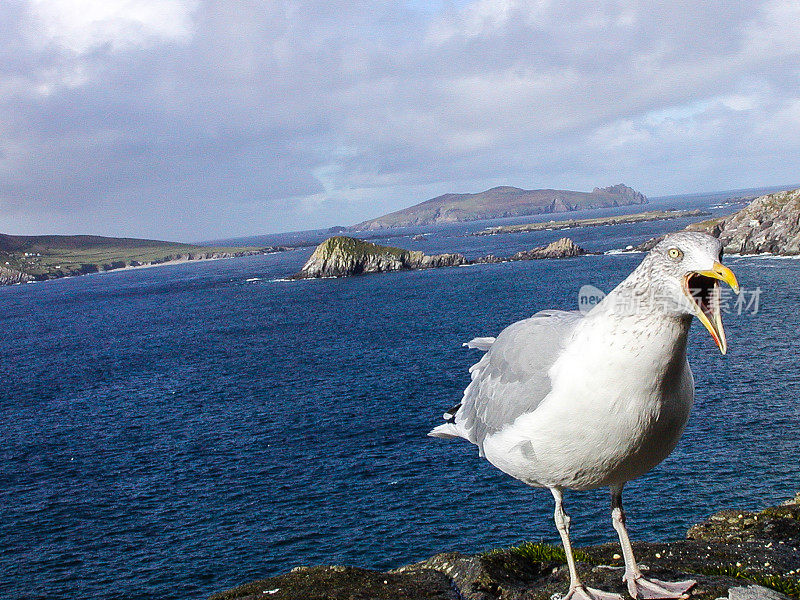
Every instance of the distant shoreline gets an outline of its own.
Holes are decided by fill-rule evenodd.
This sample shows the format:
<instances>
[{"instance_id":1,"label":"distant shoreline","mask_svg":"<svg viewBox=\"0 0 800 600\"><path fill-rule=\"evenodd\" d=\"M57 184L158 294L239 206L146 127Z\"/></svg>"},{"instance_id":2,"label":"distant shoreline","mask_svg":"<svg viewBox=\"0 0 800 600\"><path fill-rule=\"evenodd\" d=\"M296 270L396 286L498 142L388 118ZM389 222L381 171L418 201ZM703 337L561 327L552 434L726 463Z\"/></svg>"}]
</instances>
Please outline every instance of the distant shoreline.
<instances>
[{"instance_id":1,"label":"distant shoreline","mask_svg":"<svg viewBox=\"0 0 800 600\"><path fill-rule=\"evenodd\" d=\"M48 281L59 280L118 271L123 271L144 269L189 263L212 261L281 253L294 249L286 247L287 248L269 248L250 250L243 250L231 252L221 251L201 253L196 257L189 255L184 255L168 260L159 260L138 264L126 264L122 266L112 266L108 268L103 268L95 264L91 270L79 271L64 271L50 272L43 276L35 276L22 272L14 272L24 276L23 280L5 282L0 280L0 287L4 287L37 283L42 283Z\"/></svg>"},{"instance_id":2,"label":"distant shoreline","mask_svg":"<svg viewBox=\"0 0 800 600\"><path fill-rule=\"evenodd\" d=\"M574 219L489 227L471 234L477 236L506 234L511 233L519 233L548 230L559 230L598 226L613 225L665 220L689 217L699 217L712 216L710 212L699 209L691 210L657 210L625 215L579 219Z\"/></svg>"}]
</instances>

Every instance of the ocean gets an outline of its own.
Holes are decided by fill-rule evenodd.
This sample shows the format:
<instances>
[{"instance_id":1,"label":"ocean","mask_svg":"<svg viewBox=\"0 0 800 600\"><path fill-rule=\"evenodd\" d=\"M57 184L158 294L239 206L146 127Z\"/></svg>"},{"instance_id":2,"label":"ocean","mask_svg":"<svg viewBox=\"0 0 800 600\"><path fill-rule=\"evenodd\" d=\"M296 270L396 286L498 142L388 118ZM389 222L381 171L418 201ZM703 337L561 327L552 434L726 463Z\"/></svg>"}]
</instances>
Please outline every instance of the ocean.
<instances>
[{"instance_id":1,"label":"ocean","mask_svg":"<svg viewBox=\"0 0 800 600\"><path fill-rule=\"evenodd\" d=\"M310 256L311 247L279 254L115 272L0 289L0 433L0 598L186 599L203 597L250 580L282 573L298 565L347 564L386 570L450 550L474 553L527 540L557 541L550 494L513 481L479 458L471 444L426 438L445 410L458 401L479 353L460 346L474 336L495 335L505 326L545 308L577 309L578 288L589 283L608 292L640 262L641 254L607 254L554 261L532 261L311 281L281 282ZM693 324L689 350L697 388L696 406L681 444L663 464L625 489L629 524L634 539L657 540L682 538L689 526L724 508L759 509L791 497L798 488L800 393L797 354L800 261L762 257L726 258L753 302L724 315L730 350L723 358L700 323ZM426 238L413 242L410 231L375 241L433 252L509 255L567 235L589 250L607 252L686 225L684 220L481 237L467 235L486 223L425 228ZM578 545L614 541L606 491L567 493L574 540ZM664 198L661 205L688 208L715 205L719 197ZM590 213L636 212L639 206Z\"/></svg>"}]
</instances>

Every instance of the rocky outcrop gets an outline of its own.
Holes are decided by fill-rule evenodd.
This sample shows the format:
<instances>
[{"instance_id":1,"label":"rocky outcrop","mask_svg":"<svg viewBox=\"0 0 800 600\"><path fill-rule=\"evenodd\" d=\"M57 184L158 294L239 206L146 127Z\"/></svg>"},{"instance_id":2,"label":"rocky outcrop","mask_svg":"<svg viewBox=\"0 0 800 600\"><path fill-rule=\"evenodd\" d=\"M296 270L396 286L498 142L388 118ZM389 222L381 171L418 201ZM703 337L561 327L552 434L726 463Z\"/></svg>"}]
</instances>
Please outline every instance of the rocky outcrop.
<instances>
[{"instance_id":1,"label":"rocky outcrop","mask_svg":"<svg viewBox=\"0 0 800 600\"><path fill-rule=\"evenodd\" d=\"M602 188L595 187L591 194L600 195L609 195L615 198L616 206L620 206L636 204L643 204L648 201L645 195L623 184L614 185Z\"/></svg>"},{"instance_id":2,"label":"rocky outcrop","mask_svg":"<svg viewBox=\"0 0 800 600\"><path fill-rule=\"evenodd\" d=\"M20 271L3 266L0 266L0 285L12 285L26 283L33 281L33 277Z\"/></svg>"},{"instance_id":3,"label":"rocky outcrop","mask_svg":"<svg viewBox=\"0 0 800 600\"><path fill-rule=\"evenodd\" d=\"M569 258L589 254L586 250L577 245L569 238L564 237L548 245L534 248L530 250L520 251L511 256L506 258L489 255L476 259L474 262L478 264L508 262L526 260Z\"/></svg>"},{"instance_id":4,"label":"rocky outcrop","mask_svg":"<svg viewBox=\"0 0 800 600\"><path fill-rule=\"evenodd\" d=\"M768 253L782 255L800 255L800 189L759 196L740 211L729 216L693 224L688 229L707 232L719 238L722 242L727 253L752 254Z\"/></svg>"},{"instance_id":5,"label":"rocky outcrop","mask_svg":"<svg viewBox=\"0 0 800 600\"><path fill-rule=\"evenodd\" d=\"M568 238L563 238L548 245L517 253L509 258L502 258L491 255L485 256L472 261L466 259L463 254L453 253L426 255L421 252L380 245L347 236L336 236L327 239L319 245L300 271L289 278L300 279L353 276L362 274L394 271L506 262L511 261L575 257L586 254L585 250L576 245Z\"/></svg>"},{"instance_id":6,"label":"rocky outcrop","mask_svg":"<svg viewBox=\"0 0 800 600\"><path fill-rule=\"evenodd\" d=\"M646 203L647 199L643 194L623 184L601 188L596 188L591 192L545 189L529 190L508 186L499 186L479 193L447 194L430 199L410 207L354 225L351 230L357 231L471 221L485 219L519 216Z\"/></svg>"},{"instance_id":7,"label":"rocky outcrop","mask_svg":"<svg viewBox=\"0 0 800 600\"><path fill-rule=\"evenodd\" d=\"M419 251L411 251L389 246L383 246L347 236L334 236L319 244L311 256L299 272L291 277L295 279L301 279L331 277L343 277L364 274L416 269L436 268L447 266L456 266L468 263L463 255L457 254L426 255Z\"/></svg>"},{"instance_id":8,"label":"rocky outcrop","mask_svg":"<svg viewBox=\"0 0 800 600\"><path fill-rule=\"evenodd\" d=\"M512 256L510 260L526 260L543 259L566 258L580 256L586 254L585 250L577 245L569 238L564 237L546 246L535 248L531 250L519 252Z\"/></svg>"},{"instance_id":9,"label":"rocky outcrop","mask_svg":"<svg viewBox=\"0 0 800 600\"><path fill-rule=\"evenodd\" d=\"M299 567L286 574L250 583L213 596L211 600L249 600L268 598L272 600L343 600L348 599L442 600L549 600L553 594L567 591L569 579L562 548L540 543L528 543L518 547L471 556L451 552L437 555L424 561L387 572L341 566ZM741 511L725 511L690 529L687 539L668 543L635 543L635 550L646 575L665 580L695 579L698 584L691 590L691 598L699 600L783 600L800 597L800 499L757 513ZM623 565L618 544L606 544L577 550L576 557L581 577L588 586L619 593L628 598L627 591L621 580Z\"/></svg>"}]
</instances>

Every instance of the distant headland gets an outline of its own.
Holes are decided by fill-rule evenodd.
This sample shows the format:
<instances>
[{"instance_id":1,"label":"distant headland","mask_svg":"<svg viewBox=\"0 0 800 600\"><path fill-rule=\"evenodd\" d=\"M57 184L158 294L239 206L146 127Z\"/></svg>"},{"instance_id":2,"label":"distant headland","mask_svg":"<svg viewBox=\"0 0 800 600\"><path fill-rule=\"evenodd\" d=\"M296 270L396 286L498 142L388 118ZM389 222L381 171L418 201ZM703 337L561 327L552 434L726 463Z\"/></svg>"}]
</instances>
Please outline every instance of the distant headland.
<instances>
[{"instance_id":1,"label":"distant headland","mask_svg":"<svg viewBox=\"0 0 800 600\"><path fill-rule=\"evenodd\" d=\"M16 236L0 234L0 285L10 285L126 268L192 261L220 259L282 251L289 249L284 247L214 247L153 240L80 235L70 236L55 235L37 236Z\"/></svg>"},{"instance_id":2,"label":"distant headland","mask_svg":"<svg viewBox=\"0 0 800 600\"><path fill-rule=\"evenodd\" d=\"M445 194L392 213L356 224L348 229L358 231L461 222L547 213L565 212L585 209L643 204L647 203L647 198L641 193L623 184L595 189L591 192L546 189L530 190L507 186L497 187L478 193Z\"/></svg>"}]
</instances>

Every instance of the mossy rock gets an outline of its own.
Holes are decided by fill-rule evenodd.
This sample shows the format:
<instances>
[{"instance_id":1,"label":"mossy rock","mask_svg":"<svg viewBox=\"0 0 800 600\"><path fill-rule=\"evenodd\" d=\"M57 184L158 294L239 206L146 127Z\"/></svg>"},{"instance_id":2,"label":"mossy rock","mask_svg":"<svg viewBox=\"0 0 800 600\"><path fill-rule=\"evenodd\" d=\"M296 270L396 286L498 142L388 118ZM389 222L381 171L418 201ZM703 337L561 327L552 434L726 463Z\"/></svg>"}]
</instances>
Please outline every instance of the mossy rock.
<instances>
[{"instance_id":1,"label":"mossy rock","mask_svg":"<svg viewBox=\"0 0 800 600\"><path fill-rule=\"evenodd\" d=\"M458 600L459 596L453 588L449 577L432 569L422 569L400 573L387 573L351 567L335 566L298 567L287 574L246 584L225 592L212 596L210 600L407 600Z\"/></svg>"},{"instance_id":2,"label":"mossy rock","mask_svg":"<svg viewBox=\"0 0 800 600\"><path fill-rule=\"evenodd\" d=\"M550 600L552 595L565 593L570 582L563 548L542 542L527 542L518 546L500 549L474 556L448 552L386 573L351 567L317 567L296 569L287 574L247 584L212 597L213 600L253 599L354 600L367 599L418 600L459 598L463 600ZM800 597L800 503L789 502L757 513L742 511L724 511L693 527L685 540L660 543L634 543L634 550L645 576L668 581L694 579L697 583L691 590L691 600L783 600ZM621 594L625 598L629 597L622 577L624 566L618 544L606 544L575 550L579 575L587 586Z\"/></svg>"}]
</instances>

